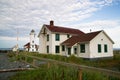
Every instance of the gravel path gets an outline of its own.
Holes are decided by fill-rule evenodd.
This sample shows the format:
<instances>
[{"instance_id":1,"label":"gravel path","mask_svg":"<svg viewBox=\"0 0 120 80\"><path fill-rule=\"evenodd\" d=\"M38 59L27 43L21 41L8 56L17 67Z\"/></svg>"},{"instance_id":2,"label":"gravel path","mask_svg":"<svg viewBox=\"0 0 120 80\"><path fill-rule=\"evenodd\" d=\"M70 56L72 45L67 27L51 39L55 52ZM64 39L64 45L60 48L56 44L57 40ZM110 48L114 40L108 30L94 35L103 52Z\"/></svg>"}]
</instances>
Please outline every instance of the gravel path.
<instances>
[{"instance_id":1,"label":"gravel path","mask_svg":"<svg viewBox=\"0 0 120 80\"><path fill-rule=\"evenodd\" d=\"M6 53L0 53L0 69L6 69L19 68L20 67L25 68L27 64L21 62L15 61L14 62L9 60L9 58ZM0 73L0 80L9 80L8 77L13 75L17 72L6 72L4 73Z\"/></svg>"}]
</instances>

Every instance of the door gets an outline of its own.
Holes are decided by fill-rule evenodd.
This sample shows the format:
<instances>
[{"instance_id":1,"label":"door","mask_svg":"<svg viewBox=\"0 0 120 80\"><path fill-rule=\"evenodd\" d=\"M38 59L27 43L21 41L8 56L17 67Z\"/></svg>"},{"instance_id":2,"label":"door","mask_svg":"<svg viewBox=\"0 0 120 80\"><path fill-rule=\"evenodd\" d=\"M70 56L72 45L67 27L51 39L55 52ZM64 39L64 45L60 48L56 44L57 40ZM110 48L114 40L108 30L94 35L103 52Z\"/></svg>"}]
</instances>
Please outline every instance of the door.
<instances>
[{"instance_id":1,"label":"door","mask_svg":"<svg viewBox=\"0 0 120 80\"><path fill-rule=\"evenodd\" d=\"M77 54L77 47L74 47L74 54Z\"/></svg>"},{"instance_id":2,"label":"door","mask_svg":"<svg viewBox=\"0 0 120 80\"><path fill-rule=\"evenodd\" d=\"M68 55L71 55L71 48L68 48Z\"/></svg>"}]
</instances>

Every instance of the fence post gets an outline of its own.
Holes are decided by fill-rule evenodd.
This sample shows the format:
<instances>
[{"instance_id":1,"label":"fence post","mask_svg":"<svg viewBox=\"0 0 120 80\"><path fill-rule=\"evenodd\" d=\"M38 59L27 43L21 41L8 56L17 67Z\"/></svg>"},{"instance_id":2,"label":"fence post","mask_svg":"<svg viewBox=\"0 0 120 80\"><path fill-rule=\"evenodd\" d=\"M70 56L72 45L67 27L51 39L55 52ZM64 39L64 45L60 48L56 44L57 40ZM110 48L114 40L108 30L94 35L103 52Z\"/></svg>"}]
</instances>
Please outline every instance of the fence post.
<instances>
[{"instance_id":1,"label":"fence post","mask_svg":"<svg viewBox=\"0 0 120 80\"><path fill-rule=\"evenodd\" d=\"M22 61L22 56L20 56L20 61Z\"/></svg>"},{"instance_id":2,"label":"fence post","mask_svg":"<svg viewBox=\"0 0 120 80\"><path fill-rule=\"evenodd\" d=\"M25 62L27 62L27 56L25 56Z\"/></svg>"},{"instance_id":3,"label":"fence post","mask_svg":"<svg viewBox=\"0 0 120 80\"><path fill-rule=\"evenodd\" d=\"M77 80L82 80L82 69L79 69L79 74L78 75L79 79Z\"/></svg>"},{"instance_id":4,"label":"fence post","mask_svg":"<svg viewBox=\"0 0 120 80\"><path fill-rule=\"evenodd\" d=\"M35 66L35 61L37 60L33 59L33 66Z\"/></svg>"},{"instance_id":5,"label":"fence post","mask_svg":"<svg viewBox=\"0 0 120 80\"><path fill-rule=\"evenodd\" d=\"M47 65L48 68L50 68L50 62L48 62Z\"/></svg>"}]
</instances>

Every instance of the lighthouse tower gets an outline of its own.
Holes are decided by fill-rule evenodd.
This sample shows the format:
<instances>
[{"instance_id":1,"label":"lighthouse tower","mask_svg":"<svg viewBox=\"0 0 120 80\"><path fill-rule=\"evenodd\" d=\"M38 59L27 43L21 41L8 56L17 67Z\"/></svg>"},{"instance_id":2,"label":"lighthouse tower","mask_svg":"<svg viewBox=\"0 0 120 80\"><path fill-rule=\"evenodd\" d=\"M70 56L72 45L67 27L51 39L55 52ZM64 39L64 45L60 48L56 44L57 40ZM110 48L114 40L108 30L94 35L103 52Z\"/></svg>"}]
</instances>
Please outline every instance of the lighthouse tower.
<instances>
[{"instance_id":1,"label":"lighthouse tower","mask_svg":"<svg viewBox=\"0 0 120 80\"><path fill-rule=\"evenodd\" d=\"M37 51L36 50L35 41L35 35L36 35L34 30L32 29L30 33L30 50L28 51L33 52Z\"/></svg>"}]
</instances>

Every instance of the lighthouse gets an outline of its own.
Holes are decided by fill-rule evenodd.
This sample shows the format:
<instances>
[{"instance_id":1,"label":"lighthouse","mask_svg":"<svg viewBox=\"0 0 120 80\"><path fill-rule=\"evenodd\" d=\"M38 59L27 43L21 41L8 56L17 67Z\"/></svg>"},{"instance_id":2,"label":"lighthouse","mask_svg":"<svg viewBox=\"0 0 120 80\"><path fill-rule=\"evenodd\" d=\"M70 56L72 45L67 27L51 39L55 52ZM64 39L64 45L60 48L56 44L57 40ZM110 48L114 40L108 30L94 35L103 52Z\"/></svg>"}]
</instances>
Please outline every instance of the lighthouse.
<instances>
[{"instance_id":1,"label":"lighthouse","mask_svg":"<svg viewBox=\"0 0 120 80\"><path fill-rule=\"evenodd\" d=\"M24 45L24 50L26 51L33 52L37 52L38 50L38 45L37 45L35 40L36 36L35 38L36 35L34 30L32 29L29 35L30 37L30 41L28 43Z\"/></svg>"},{"instance_id":2,"label":"lighthouse","mask_svg":"<svg viewBox=\"0 0 120 80\"><path fill-rule=\"evenodd\" d=\"M30 50L28 51L32 52L36 51L35 39L35 35L36 35L34 30L32 29L30 33Z\"/></svg>"}]
</instances>

